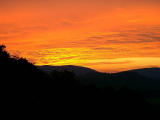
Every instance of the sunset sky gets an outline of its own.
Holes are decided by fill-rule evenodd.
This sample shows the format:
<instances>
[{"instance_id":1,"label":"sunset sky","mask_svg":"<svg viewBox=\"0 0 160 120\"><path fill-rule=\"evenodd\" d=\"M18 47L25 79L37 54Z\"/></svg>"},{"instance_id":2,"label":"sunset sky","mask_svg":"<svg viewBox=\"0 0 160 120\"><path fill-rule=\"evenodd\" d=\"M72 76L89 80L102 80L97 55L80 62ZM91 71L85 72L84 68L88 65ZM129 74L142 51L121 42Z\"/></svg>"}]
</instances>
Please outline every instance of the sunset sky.
<instances>
[{"instance_id":1,"label":"sunset sky","mask_svg":"<svg viewBox=\"0 0 160 120\"><path fill-rule=\"evenodd\" d=\"M130 69L149 67L160 67L160 0L0 0L0 44L4 44L7 46L7 50L13 54L26 58L37 65L78 65L92 68L104 72L117 72Z\"/></svg>"}]
</instances>

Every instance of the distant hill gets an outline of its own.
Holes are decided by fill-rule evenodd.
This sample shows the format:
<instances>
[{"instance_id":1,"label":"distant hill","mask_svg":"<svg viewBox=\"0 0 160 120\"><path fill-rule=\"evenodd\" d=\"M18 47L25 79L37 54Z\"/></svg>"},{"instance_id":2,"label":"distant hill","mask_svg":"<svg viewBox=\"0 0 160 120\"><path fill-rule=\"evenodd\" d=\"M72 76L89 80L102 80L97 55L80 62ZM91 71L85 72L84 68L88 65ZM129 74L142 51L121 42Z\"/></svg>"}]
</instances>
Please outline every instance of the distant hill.
<instances>
[{"instance_id":1,"label":"distant hill","mask_svg":"<svg viewBox=\"0 0 160 120\"><path fill-rule=\"evenodd\" d=\"M92 77L104 75L104 73L99 72L95 70L85 67L71 65L59 66L53 66L46 65L42 66L38 66L39 69L47 73L51 73L50 72L55 70L58 71L63 71L65 70L73 72L78 76L82 76L86 78L87 77L91 77L92 75ZM123 75L121 74L132 73L137 74L137 75L142 77L142 76L149 79L156 80L160 80L160 68L143 68L141 69L135 69L121 72L117 73L109 74L112 75L121 75L119 74ZM134 77L133 75L132 78ZM84 75L86 76L83 76Z\"/></svg>"},{"instance_id":2,"label":"distant hill","mask_svg":"<svg viewBox=\"0 0 160 120\"><path fill-rule=\"evenodd\" d=\"M143 91L155 91L160 90L160 68L150 68L138 69L120 72L118 73L111 73L113 74L106 73L96 72L98 71L89 68L78 66L67 65L65 66L39 66L38 68L48 73L55 70L58 71L65 71L63 70L71 71L76 74L76 79L80 81L82 84L87 85L95 85L98 87L112 86L117 89L118 89L124 86L134 89L135 89Z\"/></svg>"},{"instance_id":3,"label":"distant hill","mask_svg":"<svg viewBox=\"0 0 160 120\"><path fill-rule=\"evenodd\" d=\"M160 80L160 68L142 68L144 69L140 69L130 70L130 71L139 73L141 75L149 78L153 80Z\"/></svg>"},{"instance_id":4,"label":"distant hill","mask_svg":"<svg viewBox=\"0 0 160 120\"><path fill-rule=\"evenodd\" d=\"M57 66L53 66L45 65L43 66L38 66L39 69L47 73L49 73L53 71L65 71L65 70L73 72L76 76L82 76L88 73L94 73L98 71L85 67L71 65Z\"/></svg>"}]
</instances>

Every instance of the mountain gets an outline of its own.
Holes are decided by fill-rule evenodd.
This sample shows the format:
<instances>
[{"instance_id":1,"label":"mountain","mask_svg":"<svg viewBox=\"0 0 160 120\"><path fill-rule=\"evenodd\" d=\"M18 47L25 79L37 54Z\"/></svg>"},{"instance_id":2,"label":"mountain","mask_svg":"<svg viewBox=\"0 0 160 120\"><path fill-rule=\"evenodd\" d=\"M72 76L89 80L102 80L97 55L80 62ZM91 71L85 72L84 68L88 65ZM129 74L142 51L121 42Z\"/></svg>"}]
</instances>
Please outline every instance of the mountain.
<instances>
[{"instance_id":1,"label":"mountain","mask_svg":"<svg viewBox=\"0 0 160 120\"><path fill-rule=\"evenodd\" d=\"M47 73L49 73L53 71L66 71L64 70L72 72L77 76L82 76L88 73L94 73L98 71L85 67L77 66L70 65L58 66L53 66L45 65L43 66L37 66L39 69Z\"/></svg>"},{"instance_id":2,"label":"mountain","mask_svg":"<svg viewBox=\"0 0 160 120\"><path fill-rule=\"evenodd\" d=\"M124 71L126 72L121 72L112 74L111 73L110 78L112 82L112 86L114 86L116 88L120 88L124 86L134 89L140 90L143 91L147 91L152 89L153 90L158 87L154 87L158 84L156 83L155 85L155 81L151 80L153 79L147 78L147 77L142 75L137 72L129 71Z\"/></svg>"},{"instance_id":3,"label":"mountain","mask_svg":"<svg viewBox=\"0 0 160 120\"><path fill-rule=\"evenodd\" d=\"M106 78L107 78L107 74L106 73L102 73L92 69L86 67L76 66L71 65L59 66L52 66L47 65L43 66L38 66L39 69L49 74L50 72L55 71L65 71L65 70L73 72L76 76L75 76L78 81L83 84L88 85L90 84L98 86L104 86L108 85L108 82Z\"/></svg>"},{"instance_id":4,"label":"mountain","mask_svg":"<svg viewBox=\"0 0 160 120\"><path fill-rule=\"evenodd\" d=\"M106 73L102 73L92 69L85 67L71 65L59 66L52 66L46 65L44 66L38 66L39 69L47 73L51 73L50 72L55 70L58 71L63 71L65 70L70 71L74 73L75 73L76 76L80 76L86 79L89 78L93 79L94 78L99 76L99 78L101 78L100 76L105 76L106 78L106 75L111 75L115 77L116 76L123 75L124 78L124 75L130 74L130 76L132 77L130 78L134 78L136 76L140 76L144 78L144 77L148 79L156 80L160 80L160 68L149 68L135 69L121 72L117 73L108 74ZM130 73L132 73L132 76L131 74ZM134 76L133 74L134 73Z\"/></svg>"},{"instance_id":5,"label":"mountain","mask_svg":"<svg viewBox=\"0 0 160 120\"><path fill-rule=\"evenodd\" d=\"M89 68L78 66L67 65L65 66L38 66L38 68L47 73L51 73L50 72L55 70L58 71L65 71L63 70L71 71L76 74L76 79L81 83L85 85L94 85L98 87L102 87L111 86L117 89L118 89L124 86L128 87L132 89L136 89L142 91L160 91L160 79L159 81L160 75L160 68L151 68L137 69L126 71L121 72L117 73L113 73L109 74L110 73L104 73L98 72L95 70Z\"/></svg>"},{"instance_id":6,"label":"mountain","mask_svg":"<svg viewBox=\"0 0 160 120\"><path fill-rule=\"evenodd\" d=\"M160 68L142 68L144 69L140 69L130 70L130 71L139 73L140 75L144 76L153 80L160 80Z\"/></svg>"}]
</instances>

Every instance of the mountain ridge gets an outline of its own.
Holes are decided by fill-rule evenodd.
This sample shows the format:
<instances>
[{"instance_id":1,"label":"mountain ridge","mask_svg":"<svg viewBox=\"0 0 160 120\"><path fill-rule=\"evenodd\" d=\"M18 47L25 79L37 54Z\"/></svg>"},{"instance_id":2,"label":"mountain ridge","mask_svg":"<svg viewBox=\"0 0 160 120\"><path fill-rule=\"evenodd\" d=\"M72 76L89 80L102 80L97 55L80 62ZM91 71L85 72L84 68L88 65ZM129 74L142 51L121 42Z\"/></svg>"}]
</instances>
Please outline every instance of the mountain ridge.
<instances>
[{"instance_id":1,"label":"mountain ridge","mask_svg":"<svg viewBox=\"0 0 160 120\"><path fill-rule=\"evenodd\" d=\"M65 70L73 72L77 75L79 76L84 75L90 73L102 73L102 74L105 72L99 72L93 69L87 67L79 66L72 65L56 66L48 65L45 65L41 66L37 66L39 69L47 73L49 73L55 70L58 71L65 71ZM147 68L133 69L120 72L114 73L105 73L108 74L118 74L128 72L135 72L145 77L155 80L160 80L160 68L156 67L152 67L154 68Z\"/></svg>"},{"instance_id":2,"label":"mountain ridge","mask_svg":"<svg viewBox=\"0 0 160 120\"><path fill-rule=\"evenodd\" d=\"M136 69L125 71L120 72L116 73L102 73L92 69L84 67L78 66L69 65L65 66L38 66L40 67L37 67L43 71L47 70L49 67L48 74L52 71L56 70L57 71L64 71L66 70L75 73L75 77L81 84L88 85L93 85L99 87L104 87L111 86L117 89L118 89L125 86L130 88L146 92L151 91L160 91L160 87L159 89L160 83L160 68L150 68ZM156 74L156 77L154 77L154 74Z\"/></svg>"},{"instance_id":3,"label":"mountain ridge","mask_svg":"<svg viewBox=\"0 0 160 120\"><path fill-rule=\"evenodd\" d=\"M68 71L73 72L75 75L80 76L90 72L99 72L95 70L90 68L79 66L71 65L57 66L44 65L42 66L37 66L39 69L47 73L49 73L55 70L56 71L66 71L64 70Z\"/></svg>"}]
</instances>

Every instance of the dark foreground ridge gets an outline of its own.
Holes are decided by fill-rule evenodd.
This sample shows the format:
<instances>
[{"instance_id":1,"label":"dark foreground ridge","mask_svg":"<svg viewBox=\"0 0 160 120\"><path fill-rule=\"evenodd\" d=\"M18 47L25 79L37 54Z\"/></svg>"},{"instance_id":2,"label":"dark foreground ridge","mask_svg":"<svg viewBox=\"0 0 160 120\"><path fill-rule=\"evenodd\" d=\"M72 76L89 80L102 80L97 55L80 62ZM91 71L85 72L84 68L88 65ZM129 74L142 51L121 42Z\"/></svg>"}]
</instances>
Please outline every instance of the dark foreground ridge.
<instances>
[{"instance_id":1,"label":"dark foreground ridge","mask_svg":"<svg viewBox=\"0 0 160 120\"><path fill-rule=\"evenodd\" d=\"M14 112L16 107L20 110L28 110L34 112L41 111L45 112L46 110L50 110L54 111L53 114L70 115L97 117L101 117L108 118L111 112L115 115L127 116L126 114L134 116L137 115L145 115L145 116L158 111L158 107L151 105L146 99L146 97L151 96L158 97L158 95L152 93L158 92L158 89L151 89L146 88L149 82L153 80L134 72L125 72L113 74L100 73L94 70L82 67L79 68L71 66L67 66L67 70L65 69L59 70L58 66L57 68L46 73L42 71L42 67L38 68L23 58L19 58L15 56L11 56L5 49L5 46L0 46L0 79L1 83L2 93L1 97L3 101L2 103L5 109L12 109ZM145 79L147 85L139 90L139 86L144 86ZM159 87L159 84L157 83L157 88Z\"/></svg>"}]
</instances>

